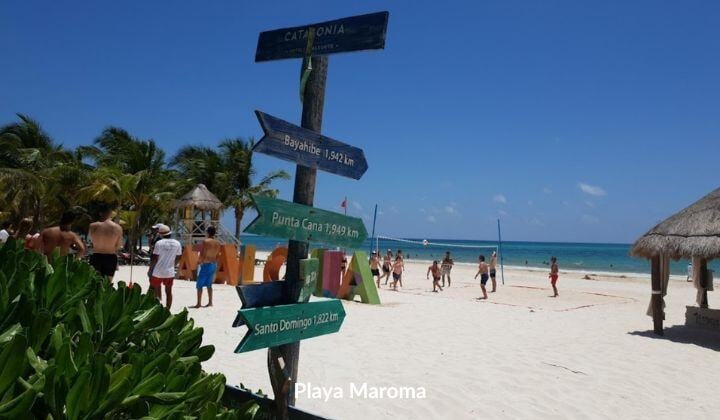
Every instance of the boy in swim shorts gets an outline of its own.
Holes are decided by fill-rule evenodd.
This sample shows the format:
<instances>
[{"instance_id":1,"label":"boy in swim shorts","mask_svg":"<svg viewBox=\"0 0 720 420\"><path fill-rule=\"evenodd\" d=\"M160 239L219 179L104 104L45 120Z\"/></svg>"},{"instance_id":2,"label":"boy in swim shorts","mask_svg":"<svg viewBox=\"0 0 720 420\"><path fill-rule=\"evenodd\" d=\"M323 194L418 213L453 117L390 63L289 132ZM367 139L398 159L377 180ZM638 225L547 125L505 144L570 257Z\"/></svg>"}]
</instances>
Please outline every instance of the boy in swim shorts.
<instances>
[{"instance_id":1,"label":"boy in swim shorts","mask_svg":"<svg viewBox=\"0 0 720 420\"><path fill-rule=\"evenodd\" d=\"M488 265L485 261L484 255L479 255L479 268L477 273L475 277L476 280L479 274L481 277L481 289L483 293L483 297L478 299L488 299L487 292L485 286L489 278L489 274L488 273L489 269Z\"/></svg>"},{"instance_id":2,"label":"boy in swim shorts","mask_svg":"<svg viewBox=\"0 0 720 420\"><path fill-rule=\"evenodd\" d=\"M209 226L206 231L206 238L203 242L200 254L200 263L196 281L197 297L197 301L194 308L201 308L202 289L207 287L209 302L206 307L213 306L212 300L213 296L212 286L217 268L217 262L221 247L220 242L215 239L216 229L214 226Z\"/></svg>"}]
</instances>

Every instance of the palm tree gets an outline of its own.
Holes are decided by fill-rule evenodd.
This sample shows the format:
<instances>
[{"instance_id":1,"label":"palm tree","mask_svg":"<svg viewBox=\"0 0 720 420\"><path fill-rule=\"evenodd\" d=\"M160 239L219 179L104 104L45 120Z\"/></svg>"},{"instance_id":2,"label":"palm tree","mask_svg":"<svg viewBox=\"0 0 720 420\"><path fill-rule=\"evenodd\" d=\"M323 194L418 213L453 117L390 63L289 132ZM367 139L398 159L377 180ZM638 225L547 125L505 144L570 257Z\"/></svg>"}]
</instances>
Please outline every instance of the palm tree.
<instances>
[{"instance_id":1,"label":"palm tree","mask_svg":"<svg viewBox=\"0 0 720 420\"><path fill-rule=\"evenodd\" d=\"M92 159L97 164L94 179L80 192L85 200L103 201L120 205L121 219L125 221L129 244L135 245L142 231L147 230L153 222L150 216L160 213L172 214L171 198L176 187L175 174L165 168L164 153L153 140L143 140L132 136L125 130L115 127L108 127L95 141L95 146L83 147L81 152Z\"/></svg>"},{"instance_id":2,"label":"palm tree","mask_svg":"<svg viewBox=\"0 0 720 420\"><path fill-rule=\"evenodd\" d=\"M239 238L242 219L246 211L254 207L251 195L276 197L279 190L271 188L272 183L281 179L289 179L290 175L284 171L273 171L261 178L258 183L253 183L256 172L252 163L254 139L233 138L222 141L216 150L205 147L188 146L180 149L171 161L171 167L177 168L181 178L186 182L187 190L199 183L203 183L229 208L233 208L235 219L235 236Z\"/></svg>"},{"instance_id":3,"label":"palm tree","mask_svg":"<svg viewBox=\"0 0 720 420\"><path fill-rule=\"evenodd\" d=\"M50 216L54 218L69 207L72 193L77 185L83 178L85 168L80 160L60 144L56 144L34 119L22 114L17 114L19 121L0 128L0 186L2 186L2 201L9 207L16 218L23 217L32 214L36 226L43 225Z\"/></svg>"}]
</instances>

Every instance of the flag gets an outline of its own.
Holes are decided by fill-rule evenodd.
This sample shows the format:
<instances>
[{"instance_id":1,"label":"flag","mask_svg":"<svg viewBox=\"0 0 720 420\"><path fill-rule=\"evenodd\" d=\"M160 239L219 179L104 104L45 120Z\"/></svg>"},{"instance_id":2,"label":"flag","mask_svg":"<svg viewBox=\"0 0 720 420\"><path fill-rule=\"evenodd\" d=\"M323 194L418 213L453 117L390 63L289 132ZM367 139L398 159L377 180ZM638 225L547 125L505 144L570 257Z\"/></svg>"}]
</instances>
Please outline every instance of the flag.
<instances>
[{"instance_id":1,"label":"flag","mask_svg":"<svg viewBox=\"0 0 720 420\"><path fill-rule=\"evenodd\" d=\"M341 205L341 208L343 208L347 209L347 198L346 198L342 201Z\"/></svg>"}]
</instances>

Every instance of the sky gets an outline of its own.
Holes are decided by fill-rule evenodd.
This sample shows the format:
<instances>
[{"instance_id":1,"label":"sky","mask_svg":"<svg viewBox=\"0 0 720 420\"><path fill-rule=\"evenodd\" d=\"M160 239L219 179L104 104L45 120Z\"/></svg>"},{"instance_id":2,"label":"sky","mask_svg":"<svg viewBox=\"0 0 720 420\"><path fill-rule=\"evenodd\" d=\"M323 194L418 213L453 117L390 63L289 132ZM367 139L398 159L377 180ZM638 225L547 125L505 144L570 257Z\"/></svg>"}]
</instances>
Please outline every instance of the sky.
<instances>
[{"instance_id":1,"label":"sky","mask_svg":"<svg viewBox=\"0 0 720 420\"><path fill-rule=\"evenodd\" d=\"M370 232L374 205L378 205L377 233L393 237L461 239L496 239L496 219L501 219L504 240L629 243L657 223L720 185L720 2L710 1L444 1L272 1L74 2L2 0L0 10L0 124L14 122L16 112L30 115L67 148L91 143L106 126L118 126L143 139L153 139L171 155L183 145L214 145L227 137L262 137L254 109L300 124L299 90L299 59L254 63L255 48L261 31L386 10L390 12L386 49L330 55L323 127L324 135L364 149L370 168L360 181L319 172L314 205L336 212L347 195L349 215L363 217ZM254 155L259 175L282 168L294 175L295 166L267 155ZM282 198L292 200L292 181L277 183ZM233 226L229 214L223 222Z\"/></svg>"}]
</instances>

